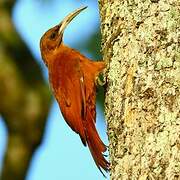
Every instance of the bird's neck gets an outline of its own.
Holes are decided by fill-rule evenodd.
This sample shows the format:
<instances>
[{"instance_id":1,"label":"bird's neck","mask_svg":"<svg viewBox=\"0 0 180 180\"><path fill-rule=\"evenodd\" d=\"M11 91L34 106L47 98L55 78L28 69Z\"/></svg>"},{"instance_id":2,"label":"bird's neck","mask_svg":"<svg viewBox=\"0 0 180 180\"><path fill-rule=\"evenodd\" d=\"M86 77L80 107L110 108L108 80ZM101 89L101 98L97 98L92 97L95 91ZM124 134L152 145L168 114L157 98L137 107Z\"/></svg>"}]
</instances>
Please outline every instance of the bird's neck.
<instances>
[{"instance_id":1,"label":"bird's neck","mask_svg":"<svg viewBox=\"0 0 180 180\"><path fill-rule=\"evenodd\" d=\"M57 48L49 53L49 52L44 54L43 59L46 65L46 66L50 66L48 65L51 64L54 60L59 59L60 59L60 58L64 53L68 54L71 50L72 49L62 43L57 47Z\"/></svg>"}]
</instances>

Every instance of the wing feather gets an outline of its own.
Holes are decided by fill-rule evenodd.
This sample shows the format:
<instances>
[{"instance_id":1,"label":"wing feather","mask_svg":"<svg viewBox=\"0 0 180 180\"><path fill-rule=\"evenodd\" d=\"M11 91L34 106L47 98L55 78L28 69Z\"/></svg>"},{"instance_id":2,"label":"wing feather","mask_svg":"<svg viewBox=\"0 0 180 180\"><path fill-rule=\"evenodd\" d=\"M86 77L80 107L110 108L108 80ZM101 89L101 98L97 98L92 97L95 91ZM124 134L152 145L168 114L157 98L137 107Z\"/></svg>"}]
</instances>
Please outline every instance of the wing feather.
<instances>
[{"instance_id":1,"label":"wing feather","mask_svg":"<svg viewBox=\"0 0 180 180\"><path fill-rule=\"evenodd\" d=\"M85 106L86 106L84 89L83 78L84 80L83 75L80 68L79 61L78 59L66 59L66 61L70 61L68 63L64 63L64 62L57 59L52 65L51 70L51 74L49 74L51 83L53 87L54 93L61 110L63 116L67 123L72 129L74 131L79 134L84 145L86 145L86 138L84 130L84 127L82 119L82 114L85 115Z\"/></svg>"}]
</instances>

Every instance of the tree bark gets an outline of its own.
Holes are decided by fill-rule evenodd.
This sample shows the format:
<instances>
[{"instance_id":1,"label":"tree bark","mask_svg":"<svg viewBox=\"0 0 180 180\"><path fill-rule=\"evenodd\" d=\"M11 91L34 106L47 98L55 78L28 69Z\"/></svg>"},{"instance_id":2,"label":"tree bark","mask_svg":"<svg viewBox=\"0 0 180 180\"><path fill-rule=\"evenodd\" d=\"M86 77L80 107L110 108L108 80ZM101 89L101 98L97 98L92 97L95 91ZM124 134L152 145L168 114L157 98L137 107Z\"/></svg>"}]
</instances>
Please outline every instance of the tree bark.
<instances>
[{"instance_id":1,"label":"tree bark","mask_svg":"<svg viewBox=\"0 0 180 180\"><path fill-rule=\"evenodd\" d=\"M4 158L3 168L2 169L1 180L24 180L33 154L34 152L41 142L44 131L45 124L51 103L51 98L49 89L43 78L41 70L28 48L16 31L11 18L11 12L15 1L11 0L0 0L0 113L7 126L8 132L8 140L6 152Z\"/></svg>"},{"instance_id":2,"label":"tree bark","mask_svg":"<svg viewBox=\"0 0 180 180\"><path fill-rule=\"evenodd\" d=\"M177 0L144 0L140 1L134 0L116 0L112 1L106 0L99 0L103 51L103 57L107 64L107 69L105 73L106 81L107 82L105 104L105 115L108 125L108 130L110 158L111 165L110 176L111 180L128 179L180 179L180 17L180 2Z\"/></svg>"}]
</instances>

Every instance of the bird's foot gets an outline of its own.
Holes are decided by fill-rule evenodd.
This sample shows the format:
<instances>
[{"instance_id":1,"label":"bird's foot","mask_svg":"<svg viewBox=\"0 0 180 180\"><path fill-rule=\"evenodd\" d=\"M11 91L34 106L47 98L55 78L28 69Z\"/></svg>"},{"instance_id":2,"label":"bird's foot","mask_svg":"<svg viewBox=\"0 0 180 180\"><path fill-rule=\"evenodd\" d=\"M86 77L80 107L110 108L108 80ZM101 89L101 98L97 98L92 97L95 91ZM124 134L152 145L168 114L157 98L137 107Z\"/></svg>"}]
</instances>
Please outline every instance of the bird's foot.
<instances>
[{"instance_id":1,"label":"bird's foot","mask_svg":"<svg viewBox=\"0 0 180 180\"><path fill-rule=\"evenodd\" d=\"M96 76L95 82L97 87L99 84L99 86L103 86L107 83L106 82L104 78L103 79L98 76L97 78Z\"/></svg>"}]
</instances>

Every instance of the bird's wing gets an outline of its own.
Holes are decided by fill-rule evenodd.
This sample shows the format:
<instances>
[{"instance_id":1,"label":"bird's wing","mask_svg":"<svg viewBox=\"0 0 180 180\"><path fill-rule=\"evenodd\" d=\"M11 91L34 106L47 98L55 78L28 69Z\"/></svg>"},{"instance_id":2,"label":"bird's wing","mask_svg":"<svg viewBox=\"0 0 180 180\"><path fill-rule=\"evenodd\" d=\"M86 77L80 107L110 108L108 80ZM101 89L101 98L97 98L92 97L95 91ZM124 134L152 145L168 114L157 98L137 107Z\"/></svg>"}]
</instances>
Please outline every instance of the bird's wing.
<instances>
[{"instance_id":1,"label":"bird's wing","mask_svg":"<svg viewBox=\"0 0 180 180\"><path fill-rule=\"evenodd\" d=\"M52 66L51 70L50 79L53 89L54 93L59 105L64 118L69 126L77 133L79 134L84 145L86 145L86 139L83 122L84 121L83 119L85 115L86 111L86 105L84 87L84 78L82 72L80 68L79 61L78 59L70 59L68 63L63 62L58 60L53 63Z\"/></svg>"}]
</instances>

